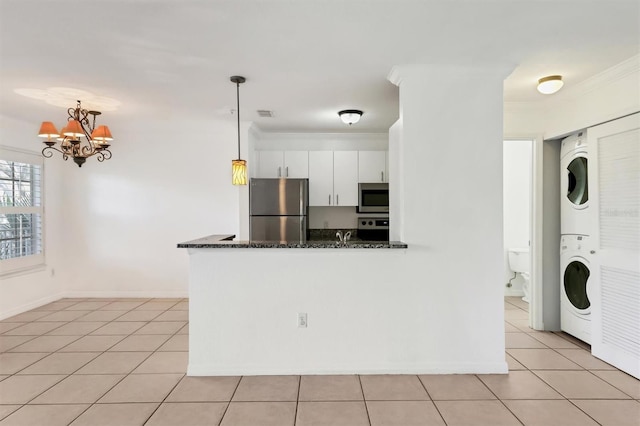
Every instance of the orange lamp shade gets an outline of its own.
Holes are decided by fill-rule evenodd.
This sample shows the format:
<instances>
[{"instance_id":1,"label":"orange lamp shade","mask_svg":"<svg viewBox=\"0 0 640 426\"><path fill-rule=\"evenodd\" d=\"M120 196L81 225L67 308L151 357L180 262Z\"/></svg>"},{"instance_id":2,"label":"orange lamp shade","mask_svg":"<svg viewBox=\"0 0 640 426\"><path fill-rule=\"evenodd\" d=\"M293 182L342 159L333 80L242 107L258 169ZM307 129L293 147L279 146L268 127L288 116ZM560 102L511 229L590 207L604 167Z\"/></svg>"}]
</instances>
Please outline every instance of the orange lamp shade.
<instances>
[{"instance_id":1,"label":"orange lamp shade","mask_svg":"<svg viewBox=\"0 0 640 426\"><path fill-rule=\"evenodd\" d=\"M52 137L56 137L60 136L55 126L52 122L42 122L38 135L40 137L45 137L50 139Z\"/></svg>"},{"instance_id":2,"label":"orange lamp shade","mask_svg":"<svg viewBox=\"0 0 640 426\"><path fill-rule=\"evenodd\" d=\"M61 129L60 135L57 139L58 141L62 141L66 139L66 137L64 135L67 130L68 129L66 125Z\"/></svg>"},{"instance_id":3,"label":"orange lamp shade","mask_svg":"<svg viewBox=\"0 0 640 426\"><path fill-rule=\"evenodd\" d=\"M68 121L66 128L65 126L66 131L63 132L63 135L71 137L79 138L80 137L85 136L84 132L80 123L76 120L72 120Z\"/></svg>"},{"instance_id":4,"label":"orange lamp shade","mask_svg":"<svg viewBox=\"0 0 640 426\"><path fill-rule=\"evenodd\" d=\"M232 185L247 185L247 170L246 161L241 159L232 160Z\"/></svg>"},{"instance_id":5,"label":"orange lamp shade","mask_svg":"<svg viewBox=\"0 0 640 426\"><path fill-rule=\"evenodd\" d=\"M91 138L96 141L100 143L113 140L113 138L108 127L109 126L101 125L94 130L91 135Z\"/></svg>"}]
</instances>

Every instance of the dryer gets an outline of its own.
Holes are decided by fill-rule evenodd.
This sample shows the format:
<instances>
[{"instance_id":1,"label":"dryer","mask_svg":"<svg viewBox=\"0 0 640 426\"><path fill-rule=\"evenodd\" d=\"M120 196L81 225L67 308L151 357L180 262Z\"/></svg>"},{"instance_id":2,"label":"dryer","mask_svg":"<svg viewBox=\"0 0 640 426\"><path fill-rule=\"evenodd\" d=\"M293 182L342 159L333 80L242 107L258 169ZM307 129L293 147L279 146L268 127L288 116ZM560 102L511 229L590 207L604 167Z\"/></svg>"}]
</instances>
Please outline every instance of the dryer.
<instances>
[{"instance_id":1,"label":"dryer","mask_svg":"<svg viewBox=\"0 0 640 426\"><path fill-rule=\"evenodd\" d=\"M582 235L562 235L561 240L560 256L561 262L561 330L573 336L590 344L591 340L591 305L588 295L591 291L590 284L590 271L589 252L587 246L589 237Z\"/></svg>"},{"instance_id":2,"label":"dryer","mask_svg":"<svg viewBox=\"0 0 640 426\"><path fill-rule=\"evenodd\" d=\"M591 229L592 225L589 204L588 159L587 131L581 131L562 140L560 153L561 173L561 234L591 235Z\"/></svg>"}]
</instances>

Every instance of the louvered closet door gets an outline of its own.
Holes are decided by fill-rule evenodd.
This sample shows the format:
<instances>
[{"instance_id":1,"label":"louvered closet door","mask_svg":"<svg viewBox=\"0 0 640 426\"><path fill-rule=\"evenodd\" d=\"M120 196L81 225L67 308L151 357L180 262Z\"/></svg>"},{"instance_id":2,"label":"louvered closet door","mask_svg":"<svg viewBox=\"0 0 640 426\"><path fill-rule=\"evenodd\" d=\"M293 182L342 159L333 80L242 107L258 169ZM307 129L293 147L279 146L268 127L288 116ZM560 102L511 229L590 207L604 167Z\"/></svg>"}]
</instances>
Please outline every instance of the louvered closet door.
<instances>
[{"instance_id":1,"label":"louvered closet door","mask_svg":"<svg viewBox=\"0 0 640 426\"><path fill-rule=\"evenodd\" d=\"M592 184L592 202L596 210L596 222L593 227L592 274L592 287L589 291L589 296L592 301L592 351L593 355L640 379L640 113L587 129L587 134L591 153L589 179Z\"/></svg>"}]
</instances>

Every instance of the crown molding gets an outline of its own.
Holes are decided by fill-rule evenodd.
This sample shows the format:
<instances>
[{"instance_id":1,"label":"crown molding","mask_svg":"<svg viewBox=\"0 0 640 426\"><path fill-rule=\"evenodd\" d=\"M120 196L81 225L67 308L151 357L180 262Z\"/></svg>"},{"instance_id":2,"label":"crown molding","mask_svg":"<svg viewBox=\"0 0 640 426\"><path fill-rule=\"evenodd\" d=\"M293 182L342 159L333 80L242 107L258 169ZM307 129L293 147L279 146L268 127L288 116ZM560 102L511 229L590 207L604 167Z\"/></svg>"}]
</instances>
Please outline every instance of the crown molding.
<instances>
[{"instance_id":1,"label":"crown molding","mask_svg":"<svg viewBox=\"0 0 640 426\"><path fill-rule=\"evenodd\" d=\"M548 100L564 100L579 97L591 92L607 86L634 74L640 74L640 53L626 60L597 74L562 91L556 96Z\"/></svg>"}]
</instances>

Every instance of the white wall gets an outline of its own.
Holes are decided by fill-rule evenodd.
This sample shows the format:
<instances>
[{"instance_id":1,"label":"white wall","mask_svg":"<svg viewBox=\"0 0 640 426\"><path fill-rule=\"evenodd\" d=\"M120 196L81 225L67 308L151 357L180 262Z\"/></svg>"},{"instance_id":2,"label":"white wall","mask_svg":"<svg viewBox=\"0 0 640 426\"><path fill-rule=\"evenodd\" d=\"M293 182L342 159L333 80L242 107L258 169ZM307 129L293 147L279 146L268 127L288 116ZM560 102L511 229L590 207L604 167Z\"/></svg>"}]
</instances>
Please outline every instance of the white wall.
<instances>
[{"instance_id":1,"label":"white wall","mask_svg":"<svg viewBox=\"0 0 640 426\"><path fill-rule=\"evenodd\" d=\"M518 275L512 280L514 274L509 267L508 260L508 249L513 248L528 248L530 240L530 223L531 189L531 181L532 140L506 140L503 145L503 183L504 241L505 271L503 283L506 296L523 296L522 283L522 276ZM511 280L512 288L508 288L505 284Z\"/></svg>"},{"instance_id":2,"label":"white wall","mask_svg":"<svg viewBox=\"0 0 640 426\"><path fill-rule=\"evenodd\" d=\"M72 164L65 164L64 179L67 202L64 207L64 220L67 225L65 245L70 256L66 265L70 276L64 283L67 294L79 296L187 296L187 256L184 250L175 248L177 243L211 234L222 233L239 233L239 188L231 185L231 160L237 157L237 139L235 122L182 117L177 114L169 119L146 117L109 122L115 139L112 146L113 158L103 163L90 159L81 169Z\"/></svg>"},{"instance_id":3,"label":"white wall","mask_svg":"<svg viewBox=\"0 0 640 426\"><path fill-rule=\"evenodd\" d=\"M44 223L45 229L44 239L45 267L19 275L0 277L0 319L8 317L58 299L62 293L67 276L65 272L65 250L66 232L63 226L62 206L67 202L60 190L62 183L61 175L62 161L52 164L45 160L44 171L44 191L45 213ZM38 124L21 122L5 116L0 116L0 140L2 145L29 151L39 154L44 146L41 139L37 137Z\"/></svg>"}]
</instances>

